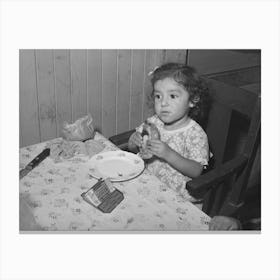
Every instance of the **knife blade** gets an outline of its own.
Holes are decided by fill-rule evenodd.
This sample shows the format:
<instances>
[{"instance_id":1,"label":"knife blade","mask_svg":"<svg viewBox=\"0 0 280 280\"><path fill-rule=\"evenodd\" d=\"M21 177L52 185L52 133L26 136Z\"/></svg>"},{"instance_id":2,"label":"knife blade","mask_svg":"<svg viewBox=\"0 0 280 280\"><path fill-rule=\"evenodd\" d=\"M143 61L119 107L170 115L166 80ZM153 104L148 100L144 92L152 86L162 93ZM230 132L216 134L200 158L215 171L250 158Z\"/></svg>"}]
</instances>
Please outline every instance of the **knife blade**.
<instances>
[{"instance_id":1,"label":"knife blade","mask_svg":"<svg viewBox=\"0 0 280 280\"><path fill-rule=\"evenodd\" d=\"M50 148L46 148L39 154L30 162L26 165L26 167L20 170L19 174L19 178L21 179L25 176L37 166L46 158L50 155Z\"/></svg>"}]
</instances>

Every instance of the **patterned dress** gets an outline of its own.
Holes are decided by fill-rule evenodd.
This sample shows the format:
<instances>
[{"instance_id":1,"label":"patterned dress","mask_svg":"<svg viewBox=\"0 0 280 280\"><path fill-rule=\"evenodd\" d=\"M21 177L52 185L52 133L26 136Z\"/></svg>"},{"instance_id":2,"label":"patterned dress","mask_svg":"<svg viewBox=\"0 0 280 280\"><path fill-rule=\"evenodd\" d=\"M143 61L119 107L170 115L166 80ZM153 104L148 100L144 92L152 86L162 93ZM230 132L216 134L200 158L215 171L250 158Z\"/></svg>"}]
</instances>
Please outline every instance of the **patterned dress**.
<instances>
[{"instance_id":1,"label":"patterned dress","mask_svg":"<svg viewBox=\"0 0 280 280\"><path fill-rule=\"evenodd\" d=\"M189 123L184 127L172 131L164 129L164 123L155 115L147 119L148 121L155 124L160 133L161 141L166 143L174 150L182 156L189 159L196 161L204 166L208 165L209 155L209 148L207 135L198 123L191 119ZM186 182L192 179L186 176L185 176L173 168L163 160L159 158L153 157L151 160L147 161L147 169L149 170L172 189L192 201L195 200L188 193L186 189ZM140 132L141 132L143 124L135 129Z\"/></svg>"}]
</instances>

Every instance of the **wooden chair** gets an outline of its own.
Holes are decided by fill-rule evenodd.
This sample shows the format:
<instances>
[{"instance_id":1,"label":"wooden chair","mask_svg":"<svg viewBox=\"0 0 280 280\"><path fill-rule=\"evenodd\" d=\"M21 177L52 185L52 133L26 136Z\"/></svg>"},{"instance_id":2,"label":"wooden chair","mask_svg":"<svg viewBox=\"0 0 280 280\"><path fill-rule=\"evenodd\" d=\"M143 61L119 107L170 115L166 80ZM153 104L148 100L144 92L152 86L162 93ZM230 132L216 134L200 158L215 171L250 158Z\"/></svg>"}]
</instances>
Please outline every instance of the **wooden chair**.
<instances>
[{"instance_id":1,"label":"wooden chair","mask_svg":"<svg viewBox=\"0 0 280 280\"><path fill-rule=\"evenodd\" d=\"M230 216L236 216L243 204L250 174L257 150L260 144L260 113L261 99L259 93L252 92L211 79L208 80L212 88L212 94L213 102L209 113L207 125L205 129L208 136L211 151L214 155L214 163L210 170L204 174L192 180L187 183L187 189L193 196L198 197L203 196L203 211L211 216L219 215Z\"/></svg>"},{"instance_id":2,"label":"wooden chair","mask_svg":"<svg viewBox=\"0 0 280 280\"><path fill-rule=\"evenodd\" d=\"M207 79L211 87L212 103L207 122L204 127L208 136L210 148L214 156L211 161L211 166L206 172L188 182L186 186L191 195L197 198L203 198L203 211L212 217L216 215L235 216L243 203L249 177L255 157L256 151L260 143L260 94L252 92L236 87L224 83L213 79ZM127 143L130 136L135 131L133 130L108 138L123 150L127 150Z\"/></svg>"}]
</instances>

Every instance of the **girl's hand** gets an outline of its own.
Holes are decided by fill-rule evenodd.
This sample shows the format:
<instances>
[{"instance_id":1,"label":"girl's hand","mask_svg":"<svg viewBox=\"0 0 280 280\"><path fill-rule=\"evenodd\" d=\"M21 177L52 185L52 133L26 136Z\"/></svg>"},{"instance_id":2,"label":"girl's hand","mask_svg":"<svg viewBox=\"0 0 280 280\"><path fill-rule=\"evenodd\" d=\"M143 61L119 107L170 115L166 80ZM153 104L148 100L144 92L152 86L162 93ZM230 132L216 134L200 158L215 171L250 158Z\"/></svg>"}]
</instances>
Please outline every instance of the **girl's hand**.
<instances>
[{"instance_id":1,"label":"girl's hand","mask_svg":"<svg viewBox=\"0 0 280 280\"><path fill-rule=\"evenodd\" d=\"M147 143L147 150L154 155L165 160L167 160L167 159L169 155L172 151L172 149L165 143L159 140L148 140Z\"/></svg>"},{"instance_id":2,"label":"girl's hand","mask_svg":"<svg viewBox=\"0 0 280 280\"><path fill-rule=\"evenodd\" d=\"M137 132L135 132L130 136L129 141L129 145L136 146L136 147L140 147L142 144L142 137L140 133L136 131Z\"/></svg>"}]
</instances>

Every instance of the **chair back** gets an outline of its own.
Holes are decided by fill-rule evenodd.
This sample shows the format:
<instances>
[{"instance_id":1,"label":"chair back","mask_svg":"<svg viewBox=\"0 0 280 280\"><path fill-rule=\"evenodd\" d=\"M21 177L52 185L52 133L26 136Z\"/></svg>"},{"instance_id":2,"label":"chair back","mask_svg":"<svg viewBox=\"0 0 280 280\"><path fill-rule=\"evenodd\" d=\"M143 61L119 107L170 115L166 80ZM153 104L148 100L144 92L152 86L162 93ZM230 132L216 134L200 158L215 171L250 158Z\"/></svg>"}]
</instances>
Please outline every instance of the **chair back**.
<instances>
[{"instance_id":1,"label":"chair back","mask_svg":"<svg viewBox=\"0 0 280 280\"><path fill-rule=\"evenodd\" d=\"M218 215L223 215L234 216L242 205L247 186L249 176L251 172L257 150L260 145L260 112L261 100L259 91L251 91L227 84L212 78L205 78L209 84L211 89L212 103L206 122L202 124L208 136L211 151L214 155L211 161L209 170L204 174L188 182L186 187L194 197L203 197L203 211L211 216ZM127 150L129 136L136 130L132 130L108 138L122 149Z\"/></svg>"},{"instance_id":2,"label":"chair back","mask_svg":"<svg viewBox=\"0 0 280 280\"><path fill-rule=\"evenodd\" d=\"M211 90L212 103L205 128L208 138L211 151L213 155L208 179L207 174L201 176L201 178L193 179L194 183L203 181L203 177L206 178L205 184L209 186L200 188L207 191L204 198L203 210L211 216L218 215L233 215L242 204L252 166L254 161L257 149L260 143L260 92L253 92L212 79L206 79L210 86ZM212 175L216 178L212 181ZM193 184L193 190L197 187ZM195 189L199 192L199 188ZM192 185L192 180L189 184Z\"/></svg>"}]
</instances>

